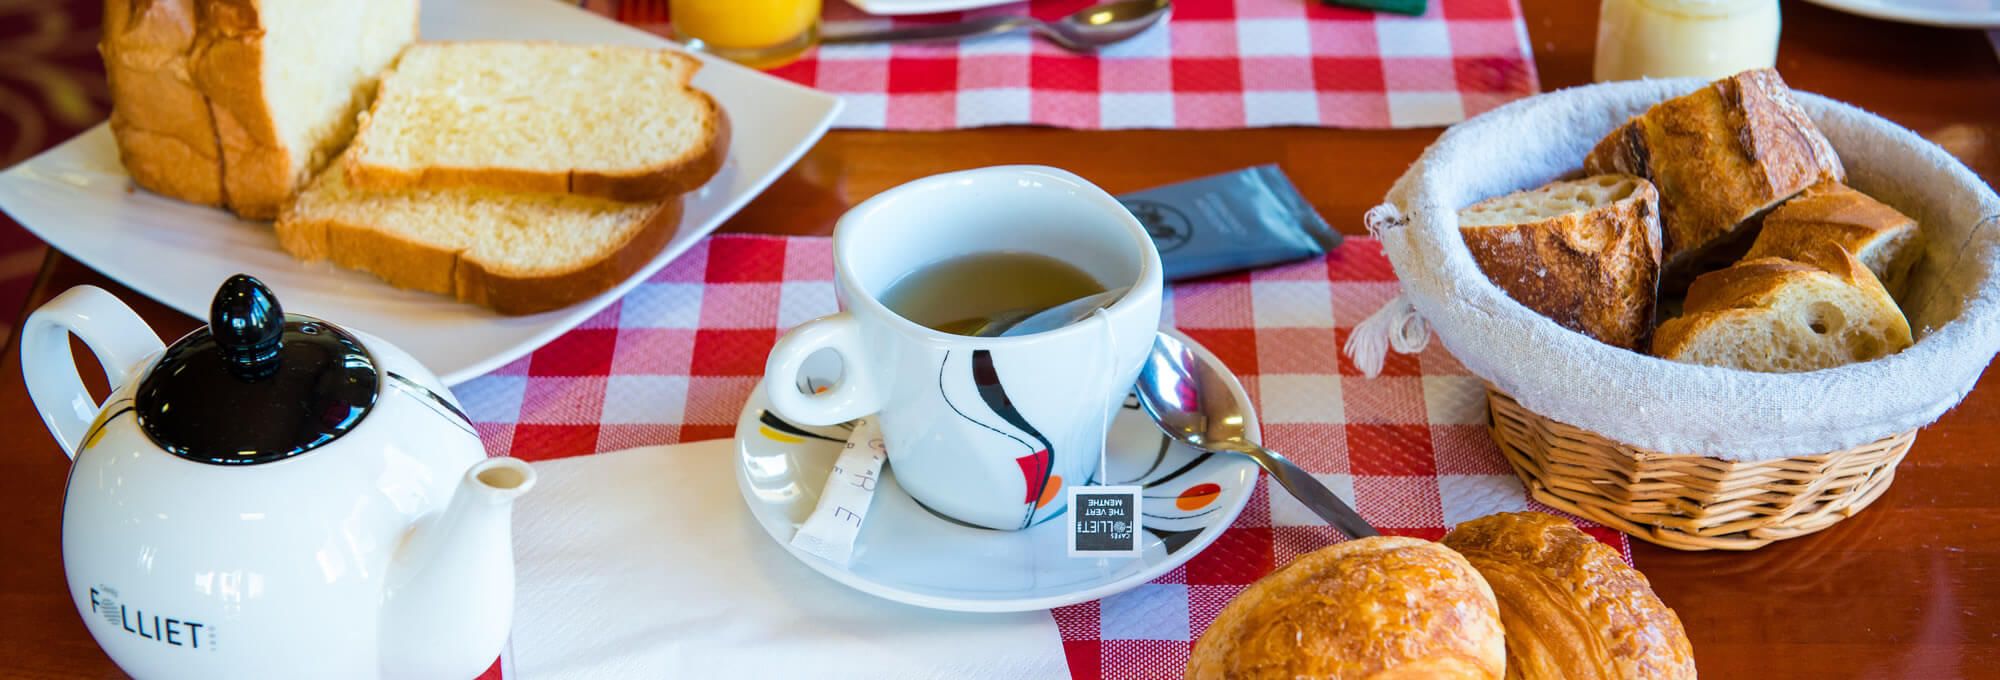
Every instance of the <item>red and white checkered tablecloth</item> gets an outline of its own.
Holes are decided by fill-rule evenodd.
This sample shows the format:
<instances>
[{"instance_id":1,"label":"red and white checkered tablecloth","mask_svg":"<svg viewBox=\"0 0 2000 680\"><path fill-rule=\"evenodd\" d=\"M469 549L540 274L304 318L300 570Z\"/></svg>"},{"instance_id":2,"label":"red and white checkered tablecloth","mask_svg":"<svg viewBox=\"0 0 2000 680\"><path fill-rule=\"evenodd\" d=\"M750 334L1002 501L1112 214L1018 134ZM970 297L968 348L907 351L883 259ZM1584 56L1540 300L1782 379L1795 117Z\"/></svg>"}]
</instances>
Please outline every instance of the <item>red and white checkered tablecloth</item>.
<instances>
[{"instance_id":1,"label":"red and white checkered tablecloth","mask_svg":"<svg viewBox=\"0 0 2000 680\"><path fill-rule=\"evenodd\" d=\"M1026 123L1084 129L1154 128L1209 129L1296 125L1368 128L1446 125L1538 91L1532 52L1517 0L1431 0L1426 15L1411 17L1324 6L1315 0L1179 0L1166 24L1092 55L1075 55L1023 32L956 44L828 46L772 73L841 96L847 105L835 125L851 128L926 130ZM1037 0L968 12L895 18L871 17L839 1L827 3L823 18L828 28L881 27L954 21L984 15L1029 13L1044 20L1062 17L1097 0ZM581 0L584 7L663 35L668 32L668 0Z\"/></svg>"},{"instance_id":2,"label":"red and white checkered tablecloth","mask_svg":"<svg viewBox=\"0 0 2000 680\"><path fill-rule=\"evenodd\" d=\"M1366 379L1338 352L1352 326L1398 292L1393 272L1375 240L1354 238L1323 259L1172 287L1166 310L1172 324L1210 348L1237 373L1258 405L1266 445L1285 453L1352 503L1385 533L1436 539L1458 522L1498 511L1547 508L1528 499L1484 429L1484 387L1436 342L1420 356L1390 355L1381 378ZM518 362L455 388L492 453L535 460L732 436L735 420L763 370L765 357L782 329L835 310L830 239L726 235L709 238L593 319ZM1294 500L1262 483L1233 527L1181 568L1126 593L1053 611L1073 678L1179 677L1192 644L1229 599L1276 566L1342 538ZM1623 534L1588 526L1592 534L1630 554Z\"/></svg>"}]
</instances>

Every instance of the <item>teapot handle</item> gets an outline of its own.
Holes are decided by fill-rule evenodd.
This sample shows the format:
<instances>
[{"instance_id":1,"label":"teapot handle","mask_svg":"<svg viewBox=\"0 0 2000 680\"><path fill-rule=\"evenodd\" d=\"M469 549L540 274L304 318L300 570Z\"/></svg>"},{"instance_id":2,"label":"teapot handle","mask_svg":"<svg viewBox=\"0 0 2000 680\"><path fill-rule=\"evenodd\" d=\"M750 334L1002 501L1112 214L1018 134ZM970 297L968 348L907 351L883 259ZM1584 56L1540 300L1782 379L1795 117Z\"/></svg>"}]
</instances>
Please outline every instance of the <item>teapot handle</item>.
<instances>
[{"instance_id":1,"label":"teapot handle","mask_svg":"<svg viewBox=\"0 0 2000 680\"><path fill-rule=\"evenodd\" d=\"M114 391L131 380L149 356L164 349L163 343L140 317L111 294L96 286L84 285L73 288L51 300L29 316L21 330L21 362L26 386L47 427L70 458L74 458L100 409L87 390L72 357L69 335L80 337L101 363L108 383Z\"/></svg>"}]
</instances>

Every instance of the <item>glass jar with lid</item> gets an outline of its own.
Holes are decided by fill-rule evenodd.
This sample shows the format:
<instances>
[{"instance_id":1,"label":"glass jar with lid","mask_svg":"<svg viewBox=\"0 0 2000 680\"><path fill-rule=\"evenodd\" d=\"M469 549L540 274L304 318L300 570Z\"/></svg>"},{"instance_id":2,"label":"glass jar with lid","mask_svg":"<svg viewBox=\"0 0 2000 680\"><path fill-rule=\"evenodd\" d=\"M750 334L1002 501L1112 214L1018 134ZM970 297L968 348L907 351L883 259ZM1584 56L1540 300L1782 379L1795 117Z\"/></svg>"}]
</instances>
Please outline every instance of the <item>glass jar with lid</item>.
<instances>
[{"instance_id":1,"label":"glass jar with lid","mask_svg":"<svg viewBox=\"0 0 2000 680\"><path fill-rule=\"evenodd\" d=\"M1602 0L1593 75L1596 82L1642 78L1693 77L1716 79L1749 69L1773 67L1775 61L1781 22L1778 0Z\"/></svg>"}]
</instances>

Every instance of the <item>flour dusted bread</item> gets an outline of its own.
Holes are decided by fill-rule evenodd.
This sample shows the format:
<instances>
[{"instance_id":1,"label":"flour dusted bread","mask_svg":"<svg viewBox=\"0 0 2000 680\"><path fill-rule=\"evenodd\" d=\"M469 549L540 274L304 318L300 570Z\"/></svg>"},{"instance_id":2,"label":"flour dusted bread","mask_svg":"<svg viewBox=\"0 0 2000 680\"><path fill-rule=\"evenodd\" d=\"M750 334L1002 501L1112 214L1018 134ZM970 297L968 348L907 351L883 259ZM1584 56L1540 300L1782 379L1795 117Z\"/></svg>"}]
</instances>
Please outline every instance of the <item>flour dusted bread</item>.
<instances>
[{"instance_id":1,"label":"flour dusted bread","mask_svg":"<svg viewBox=\"0 0 2000 680\"><path fill-rule=\"evenodd\" d=\"M1457 553L1434 542L1402 537L1373 537L1348 541L1307 554L1256 582L1230 602L1202 634L1190 656L1187 677L1198 680L1314 677L1331 680L1418 678L1498 680L1504 671L1505 649L1495 595L1472 565Z\"/></svg>"},{"instance_id":2,"label":"flour dusted bread","mask_svg":"<svg viewBox=\"0 0 2000 680\"><path fill-rule=\"evenodd\" d=\"M125 166L137 184L159 193L195 203L224 206L245 217L269 218L346 143L355 130L355 117L373 93L376 76L417 36L416 0L106 0L104 37L100 45L114 97L111 124Z\"/></svg>"},{"instance_id":3,"label":"flour dusted bread","mask_svg":"<svg viewBox=\"0 0 2000 680\"><path fill-rule=\"evenodd\" d=\"M1819 244L1830 243L1850 252L1875 275L1892 296L1900 299L1909 273L1921 255L1921 241L1918 226L1914 220L1891 207L1847 186L1833 182L1824 182L1809 189L1770 212L1746 258L1773 257L1796 258Z\"/></svg>"},{"instance_id":4,"label":"flour dusted bread","mask_svg":"<svg viewBox=\"0 0 2000 680\"><path fill-rule=\"evenodd\" d=\"M1583 680L1603 678L1630 680L1691 680L1697 676L1690 643L1677 615L1656 596L1644 575L1624 563L1615 550L1595 540L1564 520L1544 513L1522 512L1491 515L1457 525L1442 543L1463 555L1482 575L1495 594L1506 637L1507 678L1525 680Z\"/></svg>"},{"instance_id":5,"label":"flour dusted bread","mask_svg":"<svg viewBox=\"0 0 2000 680\"><path fill-rule=\"evenodd\" d=\"M1659 326L1654 338L1654 354L1670 360L1767 372L1809 371L1880 358L1912 345L1912 332L1902 312L1874 275L1849 252L1825 242L1797 253L1797 260L1769 257L1750 259L1700 277L1690 287L1683 314Z\"/></svg>"},{"instance_id":6,"label":"flour dusted bread","mask_svg":"<svg viewBox=\"0 0 2000 680\"><path fill-rule=\"evenodd\" d=\"M367 192L348 187L343 166L334 164L303 191L275 225L282 248L302 260L330 260L338 265L372 273L398 286L448 295L509 314L535 313L569 305L616 286L658 255L675 231L681 215L680 197L645 203L623 203L573 195L524 193L474 189Z\"/></svg>"},{"instance_id":7,"label":"flour dusted bread","mask_svg":"<svg viewBox=\"0 0 2000 680\"><path fill-rule=\"evenodd\" d=\"M1741 232L1750 219L1820 180L1843 180L1846 174L1832 146L1793 99L1787 86L1775 71L1762 68L1733 75L1687 95L1662 102L1619 127L1595 146L1584 163L1589 174L1624 173L1644 177L1658 186L1669 289L1675 290L1719 252L1724 262L1747 245Z\"/></svg>"},{"instance_id":8,"label":"flour dusted bread","mask_svg":"<svg viewBox=\"0 0 2000 680\"><path fill-rule=\"evenodd\" d=\"M1643 352L1652 325L1662 249L1656 193L1650 182L1630 175L1604 175L1573 181L1564 181L1483 201L1459 212L1461 232L1476 262L1492 281L1524 305L1562 325L1615 346Z\"/></svg>"},{"instance_id":9,"label":"flour dusted bread","mask_svg":"<svg viewBox=\"0 0 2000 680\"><path fill-rule=\"evenodd\" d=\"M348 160L349 181L358 188L374 190L421 188L481 187L513 191L575 194L627 201L651 200L677 195L701 186L721 168L728 134L722 110L710 96L688 85L701 62L685 54L664 49L507 42L424 43L411 48L382 82L381 93L362 123Z\"/></svg>"}]
</instances>

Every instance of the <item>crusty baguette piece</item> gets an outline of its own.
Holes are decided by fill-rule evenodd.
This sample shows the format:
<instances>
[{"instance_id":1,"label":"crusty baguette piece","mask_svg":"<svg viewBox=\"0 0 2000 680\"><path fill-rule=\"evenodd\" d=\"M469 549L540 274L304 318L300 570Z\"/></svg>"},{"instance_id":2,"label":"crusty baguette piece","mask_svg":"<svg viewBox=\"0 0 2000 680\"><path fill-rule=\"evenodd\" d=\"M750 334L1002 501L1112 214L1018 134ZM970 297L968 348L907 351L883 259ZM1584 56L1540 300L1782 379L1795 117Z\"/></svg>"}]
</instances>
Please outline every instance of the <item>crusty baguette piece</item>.
<instances>
[{"instance_id":1,"label":"crusty baguette piece","mask_svg":"<svg viewBox=\"0 0 2000 680\"><path fill-rule=\"evenodd\" d=\"M1690 288L1682 315L1658 326L1654 339L1654 354L1670 360L1767 372L1802 372L1875 359L1901 351L1912 344L1912 334L1906 318L1873 274L1849 252L1824 242L1800 251L1798 260L1768 257L1753 259L1699 277Z\"/></svg>"},{"instance_id":2,"label":"crusty baguette piece","mask_svg":"<svg viewBox=\"0 0 2000 680\"><path fill-rule=\"evenodd\" d=\"M705 183L719 170L725 156L728 130L721 107L707 94L688 85L701 62L679 51L630 47L475 41L414 46L384 79L381 94L365 118L349 158L349 180L355 187L374 190L476 186L503 190L577 194L624 201L650 200L686 193Z\"/></svg>"},{"instance_id":3,"label":"crusty baguette piece","mask_svg":"<svg viewBox=\"0 0 2000 680\"><path fill-rule=\"evenodd\" d=\"M1185 676L1193 680L1240 680L1322 678L1331 680L1413 678L1445 680L1499 680L1505 669L1505 644L1493 591L1465 557L1437 543L1409 537L1379 536L1346 541L1302 556L1257 581L1227 604L1194 645Z\"/></svg>"},{"instance_id":4,"label":"crusty baguette piece","mask_svg":"<svg viewBox=\"0 0 2000 680\"><path fill-rule=\"evenodd\" d=\"M243 217L268 219L352 137L356 115L372 94L375 78L417 34L417 0L106 0L107 31L100 46L113 82L113 130L128 170L138 184L166 195L208 205L224 205Z\"/></svg>"},{"instance_id":5,"label":"crusty baguette piece","mask_svg":"<svg viewBox=\"0 0 2000 680\"><path fill-rule=\"evenodd\" d=\"M1649 181L1628 175L1601 175L1580 180L1556 182L1534 189L1485 200L1459 212L1460 230L1473 256L1485 274L1517 301L1561 325L1615 346L1644 352L1653 323L1656 291L1662 252L1657 193Z\"/></svg>"},{"instance_id":6,"label":"crusty baguette piece","mask_svg":"<svg viewBox=\"0 0 2000 680\"><path fill-rule=\"evenodd\" d=\"M194 51L198 32L196 0L105 0L100 50L114 104L108 121L118 145L121 162L137 185L160 194L201 205L218 206L223 204L221 160L208 100L194 85L188 55Z\"/></svg>"},{"instance_id":7,"label":"crusty baguette piece","mask_svg":"<svg viewBox=\"0 0 2000 680\"><path fill-rule=\"evenodd\" d=\"M1795 259L1816 244L1832 243L1851 253L1877 277L1892 296L1901 299L1907 276L1923 252L1918 224L1911 218L1863 193L1836 182L1821 182L1765 215L1759 235L1745 258L1776 257Z\"/></svg>"},{"instance_id":8,"label":"crusty baguette piece","mask_svg":"<svg viewBox=\"0 0 2000 680\"><path fill-rule=\"evenodd\" d=\"M1494 514L1458 524L1441 542L1462 554L1481 573L1495 594L1507 640L1507 678L1525 680L1561 680L1616 677L1622 680L1692 680L1697 676L1691 645L1679 618L1653 591L1645 576L1625 563L1616 550L1590 537L1567 521L1538 511Z\"/></svg>"},{"instance_id":9,"label":"crusty baguette piece","mask_svg":"<svg viewBox=\"0 0 2000 680\"><path fill-rule=\"evenodd\" d=\"M1777 72L1763 68L1733 75L1687 95L1664 101L1630 120L1599 142L1584 161L1588 174L1625 173L1649 179L1658 187L1665 240L1667 292L1674 293L1710 262L1709 250L1721 250L1725 262L1747 242L1740 230L1753 217L1820 180L1844 180L1845 172L1832 146L1795 101Z\"/></svg>"},{"instance_id":10,"label":"crusty baguette piece","mask_svg":"<svg viewBox=\"0 0 2000 680\"><path fill-rule=\"evenodd\" d=\"M337 162L300 193L275 224L281 247L305 261L323 260L376 275L397 286L448 295L507 314L528 314L567 306L618 285L658 255L677 229L681 214L680 196L648 203L622 203L564 194L533 194L477 189L416 190L369 192L347 186L343 164Z\"/></svg>"}]
</instances>

